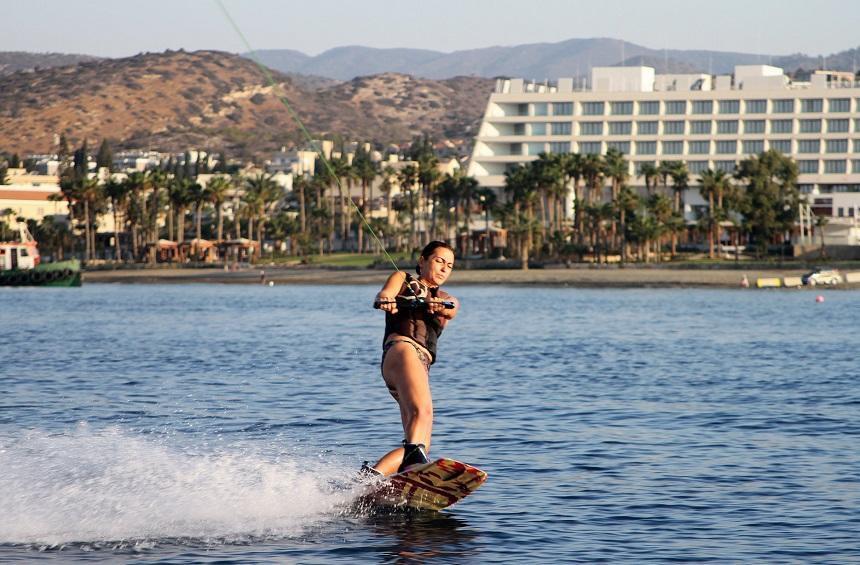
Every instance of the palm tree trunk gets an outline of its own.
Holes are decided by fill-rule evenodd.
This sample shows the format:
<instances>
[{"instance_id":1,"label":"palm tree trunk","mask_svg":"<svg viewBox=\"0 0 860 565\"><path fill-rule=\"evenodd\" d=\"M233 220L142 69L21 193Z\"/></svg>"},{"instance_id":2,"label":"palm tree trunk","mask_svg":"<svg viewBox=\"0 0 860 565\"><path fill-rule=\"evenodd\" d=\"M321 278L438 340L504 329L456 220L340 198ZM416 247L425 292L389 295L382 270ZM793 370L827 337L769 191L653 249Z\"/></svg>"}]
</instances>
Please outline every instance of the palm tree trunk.
<instances>
[{"instance_id":1,"label":"palm tree trunk","mask_svg":"<svg viewBox=\"0 0 860 565\"><path fill-rule=\"evenodd\" d=\"M92 259L91 253L90 240L90 229L89 206L89 201L85 197L84 202L84 214L85 226L84 224L85 232L85 259L88 261Z\"/></svg>"},{"instance_id":2,"label":"palm tree trunk","mask_svg":"<svg viewBox=\"0 0 860 565\"><path fill-rule=\"evenodd\" d=\"M122 260L121 255L121 251L119 237L119 229L118 214L117 205L115 201L112 203L114 222L114 235L115 257L115 261L119 262Z\"/></svg>"},{"instance_id":3,"label":"palm tree trunk","mask_svg":"<svg viewBox=\"0 0 860 565\"><path fill-rule=\"evenodd\" d=\"M217 239L220 243L223 239L223 203L220 202L216 204L217 208L218 223L217 232Z\"/></svg>"}]
</instances>

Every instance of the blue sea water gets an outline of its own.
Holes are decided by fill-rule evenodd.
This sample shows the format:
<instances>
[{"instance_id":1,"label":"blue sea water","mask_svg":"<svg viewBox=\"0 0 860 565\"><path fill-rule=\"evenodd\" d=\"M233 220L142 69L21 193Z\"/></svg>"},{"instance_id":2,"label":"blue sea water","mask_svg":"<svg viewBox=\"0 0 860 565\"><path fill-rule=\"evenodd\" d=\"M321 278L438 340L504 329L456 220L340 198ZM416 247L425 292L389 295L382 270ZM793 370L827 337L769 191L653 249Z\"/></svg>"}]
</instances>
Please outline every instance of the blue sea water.
<instances>
[{"instance_id":1,"label":"blue sea water","mask_svg":"<svg viewBox=\"0 0 860 565\"><path fill-rule=\"evenodd\" d=\"M365 286L92 285L77 289L0 289L0 561L331 562L525 563L532 562L858 562L860 552L860 292L826 292L824 304L802 291L618 290L449 286L464 306L440 340L440 360L432 369L435 416L433 453L469 461L490 473L489 481L466 501L439 514L369 516L344 511L351 495L342 488L364 459L374 459L401 440L399 415L379 376L382 316L368 307L376 288Z\"/></svg>"}]
</instances>

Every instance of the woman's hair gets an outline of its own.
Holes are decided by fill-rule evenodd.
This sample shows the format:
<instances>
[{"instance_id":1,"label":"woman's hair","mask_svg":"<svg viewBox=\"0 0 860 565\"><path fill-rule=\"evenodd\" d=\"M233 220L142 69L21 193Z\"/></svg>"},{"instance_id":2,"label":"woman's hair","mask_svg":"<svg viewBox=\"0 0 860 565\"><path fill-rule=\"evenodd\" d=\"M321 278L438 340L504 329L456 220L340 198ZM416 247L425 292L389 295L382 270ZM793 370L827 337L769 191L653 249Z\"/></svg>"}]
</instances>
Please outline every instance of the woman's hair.
<instances>
[{"instance_id":1,"label":"woman's hair","mask_svg":"<svg viewBox=\"0 0 860 565\"><path fill-rule=\"evenodd\" d=\"M439 248L443 248L448 250L452 252L452 254L456 254L455 250L448 243L441 241L435 240L437 241L432 241L425 246L422 251L420 256L426 260L433 254L435 250ZM420 264L416 266L416 272L420 275L421 273Z\"/></svg>"}]
</instances>

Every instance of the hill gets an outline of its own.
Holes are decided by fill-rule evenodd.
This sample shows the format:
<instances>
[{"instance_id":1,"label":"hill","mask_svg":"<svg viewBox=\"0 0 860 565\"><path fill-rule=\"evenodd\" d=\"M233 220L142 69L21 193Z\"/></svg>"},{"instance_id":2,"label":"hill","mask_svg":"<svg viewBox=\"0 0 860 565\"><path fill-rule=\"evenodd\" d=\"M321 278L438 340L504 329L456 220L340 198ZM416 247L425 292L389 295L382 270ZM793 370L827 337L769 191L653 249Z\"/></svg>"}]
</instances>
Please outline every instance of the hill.
<instances>
[{"instance_id":1,"label":"hill","mask_svg":"<svg viewBox=\"0 0 860 565\"><path fill-rule=\"evenodd\" d=\"M98 60L99 58L87 55L71 54L49 53L11 52L0 52L0 76L7 75L15 72L24 71L31 71L61 66L73 65L81 62Z\"/></svg>"},{"instance_id":2,"label":"hill","mask_svg":"<svg viewBox=\"0 0 860 565\"><path fill-rule=\"evenodd\" d=\"M250 158L301 140L298 128L253 62L235 55L213 51L169 51L158 54L144 54L122 59L106 59L29 72L18 72L6 76L0 94L0 150L22 154L54 151L56 135L64 133L74 146L86 137L92 145L107 137L117 148L132 147L174 151L197 147ZM348 82L336 83L274 73L279 87L313 135L339 134L354 139L369 140L384 144L409 142L415 135L469 139L478 123L492 86L492 80L466 77L437 81L393 74L355 78Z\"/></svg>"},{"instance_id":3,"label":"hill","mask_svg":"<svg viewBox=\"0 0 860 565\"><path fill-rule=\"evenodd\" d=\"M853 70L860 55L860 48L824 56L797 54L785 56L736 52L697 50L655 49L612 38L578 38L554 43L538 43L509 46L498 46L445 53L438 51L410 49L373 49L359 46L339 47L312 57L296 51L280 50L264 50L256 53L267 66L280 71L319 75L340 80L347 80L359 75L393 72L436 79L465 75L489 77L508 76L539 80L588 75L592 66L608 66L641 61L656 67L658 72L701 72L717 74L731 73L736 64L771 64L783 67L787 72L824 67L840 70Z\"/></svg>"}]
</instances>

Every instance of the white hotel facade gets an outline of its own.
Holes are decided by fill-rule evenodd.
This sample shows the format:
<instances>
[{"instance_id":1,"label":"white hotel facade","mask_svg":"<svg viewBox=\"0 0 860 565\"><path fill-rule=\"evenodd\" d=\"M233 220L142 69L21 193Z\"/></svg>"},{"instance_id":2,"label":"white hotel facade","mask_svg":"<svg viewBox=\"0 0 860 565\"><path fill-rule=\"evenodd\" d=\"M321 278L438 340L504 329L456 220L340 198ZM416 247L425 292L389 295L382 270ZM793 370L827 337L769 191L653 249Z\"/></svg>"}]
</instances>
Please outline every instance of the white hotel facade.
<instances>
[{"instance_id":1,"label":"white hotel facade","mask_svg":"<svg viewBox=\"0 0 860 565\"><path fill-rule=\"evenodd\" d=\"M651 67L600 67L592 69L590 87L579 89L572 78L561 78L554 84L529 83L521 79L499 79L489 99L475 143L468 170L483 186L502 189L505 171L536 158L540 152L601 154L614 147L628 157L632 186L644 186L644 179L636 174L641 164L683 160L691 173L691 188L684 200L688 219L694 219L693 206L704 204L695 188L698 173L706 169L732 171L742 158L772 149L790 156L798 163L800 187L816 215L830 215L836 222L856 226L860 213L860 85L850 73L818 72L807 82L792 82L780 68L765 65L737 66L733 75L715 76L704 74L657 75Z\"/></svg>"}]
</instances>

